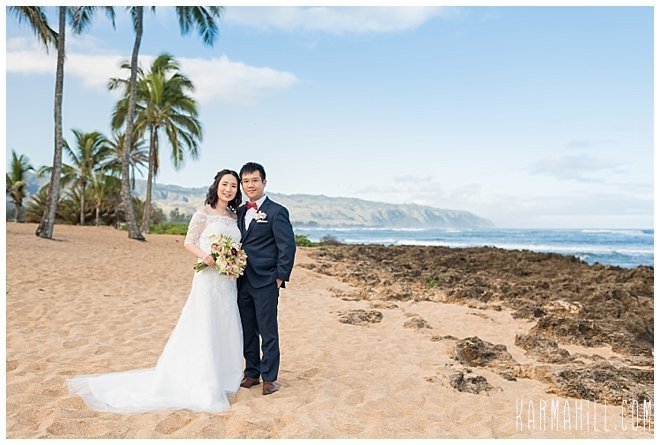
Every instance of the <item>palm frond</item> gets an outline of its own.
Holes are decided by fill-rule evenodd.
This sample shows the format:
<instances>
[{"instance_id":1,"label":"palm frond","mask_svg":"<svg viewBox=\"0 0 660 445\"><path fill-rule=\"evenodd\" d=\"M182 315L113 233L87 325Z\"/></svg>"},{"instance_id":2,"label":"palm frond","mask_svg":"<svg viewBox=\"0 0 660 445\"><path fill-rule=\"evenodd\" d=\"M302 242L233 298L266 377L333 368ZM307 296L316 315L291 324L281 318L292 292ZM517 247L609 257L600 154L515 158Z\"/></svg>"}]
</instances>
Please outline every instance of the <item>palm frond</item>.
<instances>
[{"instance_id":1,"label":"palm frond","mask_svg":"<svg viewBox=\"0 0 660 445\"><path fill-rule=\"evenodd\" d=\"M8 9L9 13L15 17L19 24L27 23L35 35L45 47L47 52L50 46L56 47L57 43L58 33L49 26L44 7L40 6L9 6Z\"/></svg>"},{"instance_id":2,"label":"palm frond","mask_svg":"<svg viewBox=\"0 0 660 445\"><path fill-rule=\"evenodd\" d=\"M180 30L183 35L189 34L192 27L196 28L204 44L208 46L213 46L218 33L218 26L215 20L220 18L223 8L219 7L185 6L177 6L176 11L178 18Z\"/></svg>"},{"instance_id":3,"label":"palm frond","mask_svg":"<svg viewBox=\"0 0 660 445\"><path fill-rule=\"evenodd\" d=\"M89 28L97 11L101 8L106 14L106 15L111 21L113 28L115 28L115 13L113 7L80 6L72 6L67 8L69 19L72 29L75 34L80 34Z\"/></svg>"}]
</instances>

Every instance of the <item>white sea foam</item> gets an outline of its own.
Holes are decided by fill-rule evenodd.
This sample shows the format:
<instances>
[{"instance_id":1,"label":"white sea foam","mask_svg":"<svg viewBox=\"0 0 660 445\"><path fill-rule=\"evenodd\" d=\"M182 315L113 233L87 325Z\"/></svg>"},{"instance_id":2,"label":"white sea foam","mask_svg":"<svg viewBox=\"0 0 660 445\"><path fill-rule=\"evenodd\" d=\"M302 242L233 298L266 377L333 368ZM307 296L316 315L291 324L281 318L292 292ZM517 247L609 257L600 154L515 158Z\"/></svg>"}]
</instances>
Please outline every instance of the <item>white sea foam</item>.
<instances>
[{"instance_id":1,"label":"white sea foam","mask_svg":"<svg viewBox=\"0 0 660 445\"><path fill-rule=\"evenodd\" d=\"M543 244L521 244L496 242L492 243L474 242L458 242L435 240L431 241L419 240L401 240L396 244L405 245L414 245L421 246L425 245L434 246L441 246L462 248L467 247L481 247L485 246L496 247L509 250L523 250L564 253L573 253L611 254L636 255L647 255L653 253L653 247L643 248L613 247L586 245L568 245L562 246Z\"/></svg>"},{"instance_id":2,"label":"white sea foam","mask_svg":"<svg viewBox=\"0 0 660 445\"><path fill-rule=\"evenodd\" d=\"M627 236L653 236L653 233L648 233L640 229L639 230L623 229L584 229L579 232L584 233L591 233L598 234L596 233L607 234L613 234Z\"/></svg>"},{"instance_id":3,"label":"white sea foam","mask_svg":"<svg viewBox=\"0 0 660 445\"><path fill-rule=\"evenodd\" d=\"M420 228L390 227L392 228L384 227L330 227L294 227L294 230L302 232L423 232L430 230L427 228ZM430 229L448 233L461 233L469 230L448 228L446 229Z\"/></svg>"}]
</instances>

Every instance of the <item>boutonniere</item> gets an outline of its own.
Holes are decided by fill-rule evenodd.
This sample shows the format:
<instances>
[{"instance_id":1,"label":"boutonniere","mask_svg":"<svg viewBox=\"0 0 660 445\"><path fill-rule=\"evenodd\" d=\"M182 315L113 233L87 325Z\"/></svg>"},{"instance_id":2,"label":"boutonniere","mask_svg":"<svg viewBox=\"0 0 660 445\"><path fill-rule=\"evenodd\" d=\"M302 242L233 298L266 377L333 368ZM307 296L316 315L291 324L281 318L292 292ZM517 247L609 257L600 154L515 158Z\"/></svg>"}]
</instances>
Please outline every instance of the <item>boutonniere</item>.
<instances>
[{"instance_id":1,"label":"boutonniere","mask_svg":"<svg viewBox=\"0 0 660 445\"><path fill-rule=\"evenodd\" d=\"M254 214L252 219L255 220L257 221L255 222L267 222L266 218L267 216L267 214L261 211L259 211Z\"/></svg>"}]
</instances>

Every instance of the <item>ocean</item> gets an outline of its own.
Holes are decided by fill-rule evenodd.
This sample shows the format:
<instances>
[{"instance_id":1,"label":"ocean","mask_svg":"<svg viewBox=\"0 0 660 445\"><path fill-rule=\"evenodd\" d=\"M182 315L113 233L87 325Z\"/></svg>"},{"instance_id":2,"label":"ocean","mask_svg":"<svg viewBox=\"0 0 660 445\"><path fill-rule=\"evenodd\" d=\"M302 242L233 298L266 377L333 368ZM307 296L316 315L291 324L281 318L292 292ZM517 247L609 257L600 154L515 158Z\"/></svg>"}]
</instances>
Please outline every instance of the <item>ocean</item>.
<instances>
[{"instance_id":1,"label":"ocean","mask_svg":"<svg viewBox=\"0 0 660 445\"><path fill-rule=\"evenodd\" d=\"M343 243L352 244L415 245L458 247L472 247L493 246L506 249L556 253L575 256L590 264L596 263L631 268L641 265L653 266L654 256L654 230L584 229L475 229L471 230L441 229L330 228L294 228L296 234L305 235L312 241L320 241L322 237L330 236Z\"/></svg>"}]
</instances>

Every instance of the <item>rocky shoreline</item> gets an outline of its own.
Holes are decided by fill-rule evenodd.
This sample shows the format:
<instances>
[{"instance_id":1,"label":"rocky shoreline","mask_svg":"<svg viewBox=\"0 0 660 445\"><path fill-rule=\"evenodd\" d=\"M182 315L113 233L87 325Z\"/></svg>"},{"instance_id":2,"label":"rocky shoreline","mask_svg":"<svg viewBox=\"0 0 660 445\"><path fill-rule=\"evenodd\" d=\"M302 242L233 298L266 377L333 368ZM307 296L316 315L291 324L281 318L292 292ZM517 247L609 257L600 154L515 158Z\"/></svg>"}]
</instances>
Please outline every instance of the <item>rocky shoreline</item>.
<instances>
[{"instance_id":1,"label":"rocky shoreline","mask_svg":"<svg viewBox=\"0 0 660 445\"><path fill-rule=\"evenodd\" d=\"M379 323L383 316L379 308L395 308L408 302L424 301L460 304L477 309L511 310L513 318L521 318L536 322L528 333L515 335L515 345L525 350L532 363L518 364L503 345L495 345L476 337L454 338L450 353L456 362L464 367L455 373L452 384L456 390L479 393L492 388L483 377L471 374L474 368L489 368L508 380L529 378L543 382L548 393L603 403L620 403L624 401L653 401L653 346L654 340L653 283L654 269L645 265L630 270L612 266L589 265L574 257L525 251L513 251L489 247L456 249L432 246L329 245L309 250L316 262L304 265L309 269L337 278L353 287L355 292L335 292L335 297L350 301L368 300L372 309L348 311L340 315L339 322L355 324ZM559 345L577 345L588 348L609 346L614 354L606 358L597 354L571 353ZM411 313L405 327L423 330L432 327L422 318ZM431 336L431 341L448 340Z\"/></svg>"}]
</instances>

